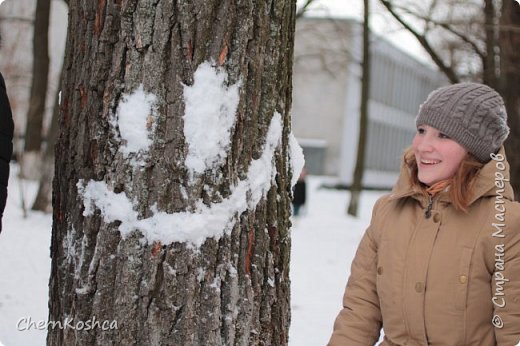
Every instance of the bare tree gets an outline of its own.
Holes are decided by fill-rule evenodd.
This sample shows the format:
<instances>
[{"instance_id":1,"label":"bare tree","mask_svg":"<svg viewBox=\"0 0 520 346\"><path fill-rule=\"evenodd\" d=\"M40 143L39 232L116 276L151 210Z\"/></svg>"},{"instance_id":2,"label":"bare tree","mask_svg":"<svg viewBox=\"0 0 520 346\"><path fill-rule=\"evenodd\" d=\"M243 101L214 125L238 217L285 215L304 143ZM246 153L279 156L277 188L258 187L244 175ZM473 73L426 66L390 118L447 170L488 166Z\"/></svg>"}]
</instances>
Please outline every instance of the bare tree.
<instances>
[{"instance_id":1,"label":"bare tree","mask_svg":"<svg viewBox=\"0 0 520 346\"><path fill-rule=\"evenodd\" d=\"M73 320L75 324L91 320L117 322L117 329L75 330L71 328L49 328L48 345L287 345L290 315L289 294L289 218L291 194L288 143L290 121L292 60L296 9L295 0L240 2L221 0L189 1L109 1L71 0L69 4L69 23L60 111L60 133L56 147L56 167L53 189L52 269L50 283L50 321ZM219 100L203 92L194 103L187 103L185 92L204 82L197 79L200 71L225 79L225 88L237 88L237 104L224 161L215 167L194 173L186 162L192 150L210 140L188 141L188 133L184 131L189 107L206 105ZM122 139L121 106L137 90L155 100L152 107L143 113L147 119L134 126L146 130L151 141L145 153L124 150L129 140ZM106 196L115 196L130 209L114 218L100 203L107 199L88 199L89 186L106 186ZM233 206L231 217L215 236L200 239L200 243L179 240L183 234L188 238L194 234L188 228L203 231L221 224L226 203ZM159 217L177 220L163 228L138 226L159 221ZM165 231L171 241L151 236ZM251 186L242 196L234 193L244 186ZM256 171L263 172L253 180L249 173ZM200 124L203 131L211 129L209 124ZM203 216L213 212L211 221ZM217 112L230 107L223 105Z\"/></svg>"},{"instance_id":2,"label":"bare tree","mask_svg":"<svg viewBox=\"0 0 520 346\"><path fill-rule=\"evenodd\" d=\"M460 79L453 67L446 64L441 55L435 48L430 40L427 35L429 30L425 30L421 32L415 28L412 24L406 21L396 10L396 6L393 1L387 0L379 0L383 5L394 18L408 31L413 35L431 57L434 62L439 68L447 77L452 83L456 83L460 81ZM427 18L430 24L432 21Z\"/></svg>"},{"instance_id":3,"label":"bare tree","mask_svg":"<svg viewBox=\"0 0 520 346\"><path fill-rule=\"evenodd\" d=\"M52 212L52 181L54 176L55 154L54 155L56 141L59 133L59 119L60 97L62 87L63 67L63 61L62 61L60 74L58 80L58 88L56 89L50 126L47 132L46 145L42 153L42 158L41 173L39 181L39 185L37 194L32 206L32 210L42 211L48 213ZM68 5L68 0L63 2Z\"/></svg>"},{"instance_id":4,"label":"bare tree","mask_svg":"<svg viewBox=\"0 0 520 346\"><path fill-rule=\"evenodd\" d=\"M52 181L54 176L55 156L54 152L55 150L55 145L59 130L59 102L61 90L61 76L59 77L60 83L56 93L50 127L48 131L46 145L45 149L43 150L41 170L41 175L39 181L39 185L37 194L31 209L48 213L52 212Z\"/></svg>"},{"instance_id":5,"label":"bare tree","mask_svg":"<svg viewBox=\"0 0 520 346\"><path fill-rule=\"evenodd\" d=\"M25 140L24 153L22 157L22 175L26 177L34 179L39 177L41 158L42 131L47 89L49 66L48 35L50 12L50 0L37 0L34 24L33 45L33 67L29 107L27 115L27 123L25 133Z\"/></svg>"},{"instance_id":6,"label":"bare tree","mask_svg":"<svg viewBox=\"0 0 520 346\"><path fill-rule=\"evenodd\" d=\"M351 187L350 186L351 197L347 211L349 215L357 216L360 195L362 190L362 184L365 161L365 155L368 132L368 111L370 80L370 39L369 16L370 11L369 4L369 0L364 0L363 44L363 52L362 71L361 90L360 113L359 138L357 152L357 157Z\"/></svg>"}]
</instances>

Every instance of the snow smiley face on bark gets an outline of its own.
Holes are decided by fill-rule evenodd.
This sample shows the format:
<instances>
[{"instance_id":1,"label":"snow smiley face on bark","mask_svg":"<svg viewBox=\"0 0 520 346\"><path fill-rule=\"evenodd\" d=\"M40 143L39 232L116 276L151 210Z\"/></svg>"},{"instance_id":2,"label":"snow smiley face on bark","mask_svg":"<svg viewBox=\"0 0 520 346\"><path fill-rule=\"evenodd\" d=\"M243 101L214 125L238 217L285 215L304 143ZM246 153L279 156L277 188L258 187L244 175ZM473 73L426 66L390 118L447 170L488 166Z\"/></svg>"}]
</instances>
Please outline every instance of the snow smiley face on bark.
<instances>
[{"instance_id":1,"label":"snow smiley face on bark","mask_svg":"<svg viewBox=\"0 0 520 346\"><path fill-rule=\"evenodd\" d=\"M185 162L191 181L196 176L201 174L208 170L216 171L225 162L231 142L231 133L235 123L236 113L240 99L239 95L240 81L235 84L228 86L228 75L224 69L212 67L208 61L198 66L194 74L194 82L192 86L184 85L184 100L185 104L184 125L184 135L188 148L188 152Z\"/></svg>"},{"instance_id":2,"label":"snow smiley face on bark","mask_svg":"<svg viewBox=\"0 0 520 346\"><path fill-rule=\"evenodd\" d=\"M130 94L123 94L116 113L112 118L111 122L115 136L120 138L121 142L119 149L125 158L130 160L130 164L134 167L139 167L143 165L149 149L153 142L153 135L155 131L157 112L157 98L154 94L146 92L142 84Z\"/></svg>"}]
</instances>

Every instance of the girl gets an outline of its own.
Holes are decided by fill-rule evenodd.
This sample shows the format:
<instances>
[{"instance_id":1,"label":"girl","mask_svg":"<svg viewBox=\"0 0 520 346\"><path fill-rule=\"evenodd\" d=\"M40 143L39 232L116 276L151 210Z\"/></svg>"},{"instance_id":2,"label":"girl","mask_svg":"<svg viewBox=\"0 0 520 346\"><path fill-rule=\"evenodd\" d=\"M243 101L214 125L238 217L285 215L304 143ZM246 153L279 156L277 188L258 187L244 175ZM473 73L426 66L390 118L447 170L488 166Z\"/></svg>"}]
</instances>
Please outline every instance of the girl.
<instances>
[{"instance_id":1,"label":"girl","mask_svg":"<svg viewBox=\"0 0 520 346\"><path fill-rule=\"evenodd\" d=\"M499 94L488 86L475 83L461 83L434 90L421 106L416 120L417 132L411 146L405 153L400 176L391 194L380 198L374 206L372 219L355 255L343 302L343 308L336 319L329 346L362 346L375 345L383 327L385 336L381 345L410 345L459 346L464 345L505 346L516 345L520 340L520 205L513 201L513 193L509 180L509 168L502 145L509 132L504 104Z\"/></svg>"}]
</instances>

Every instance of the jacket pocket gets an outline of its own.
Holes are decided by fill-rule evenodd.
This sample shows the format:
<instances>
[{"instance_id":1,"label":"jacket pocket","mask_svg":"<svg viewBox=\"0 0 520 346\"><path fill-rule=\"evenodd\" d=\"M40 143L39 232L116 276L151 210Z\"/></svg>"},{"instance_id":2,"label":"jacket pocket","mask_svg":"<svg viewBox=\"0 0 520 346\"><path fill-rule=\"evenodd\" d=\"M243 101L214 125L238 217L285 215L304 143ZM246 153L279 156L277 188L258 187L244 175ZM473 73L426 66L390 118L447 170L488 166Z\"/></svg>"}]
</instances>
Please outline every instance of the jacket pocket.
<instances>
[{"instance_id":1,"label":"jacket pocket","mask_svg":"<svg viewBox=\"0 0 520 346\"><path fill-rule=\"evenodd\" d=\"M395 259L391 258L392 253L389 248L388 240L382 240L378 250L378 258L376 268L376 288L380 303L381 312L384 316L388 311L388 309L395 305L397 297L394 293L395 286L394 277L395 273L392 267L392 263Z\"/></svg>"},{"instance_id":2,"label":"jacket pocket","mask_svg":"<svg viewBox=\"0 0 520 346\"><path fill-rule=\"evenodd\" d=\"M470 268L473 248L465 247L462 249L461 256L459 266L458 277L456 278L455 303L455 308L458 310L465 310L466 306L469 281Z\"/></svg>"}]
</instances>

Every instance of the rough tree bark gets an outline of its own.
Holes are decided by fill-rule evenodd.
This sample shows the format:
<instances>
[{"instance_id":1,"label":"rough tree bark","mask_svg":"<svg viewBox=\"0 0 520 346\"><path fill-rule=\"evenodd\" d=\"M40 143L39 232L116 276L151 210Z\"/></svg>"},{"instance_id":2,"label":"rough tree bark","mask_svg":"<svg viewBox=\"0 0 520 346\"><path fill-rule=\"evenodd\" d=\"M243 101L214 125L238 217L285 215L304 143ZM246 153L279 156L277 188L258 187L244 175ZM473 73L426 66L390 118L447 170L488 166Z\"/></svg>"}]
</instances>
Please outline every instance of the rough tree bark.
<instances>
[{"instance_id":1,"label":"rough tree bark","mask_svg":"<svg viewBox=\"0 0 520 346\"><path fill-rule=\"evenodd\" d=\"M362 73L361 89L359 137L358 143L356 163L353 175L353 180L350 188L351 196L347 212L350 215L357 216L359 200L362 189L362 184L365 161L365 152L368 134L368 108L370 81L370 50L369 5L369 0L364 0L364 12L363 35L363 50Z\"/></svg>"},{"instance_id":2,"label":"rough tree bark","mask_svg":"<svg viewBox=\"0 0 520 346\"><path fill-rule=\"evenodd\" d=\"M508 123L511 130L505 146L511 172L511 183L515 192L515 199L520 202L520 156L518 153L520 146L520 100L519 96L520 84L520 53L518 49L520 42L520 5L515 1L503 1L500 22L500 60L501 64L500 83L500 90L505 102L508 114Z\"/></svg>"},{"instance_id":3,"label":"rough tree bark","mask_svg":"<svg viewBox=\"0 0 520 346\"><path fill-rule=\"evenodd\" d=\"M40 153L42 141L42 128L45 109L45 103L47 92L47 87L49 67L48 35L51 0L37 0L34 25L33 50L33 63L31 89L25 134L25 138L24 153L22 159L22 175L28 178L35 179L39 177Z\"/></svg>"},{"instance_id":4,"label":"rough tree bark","mask_svg":"<svg viewBox=\"0 0 520 346\"><path fill-rule=\"evenodd\" d=\"M262 0L246 1L224 0L141 0L111 1L71 0L69 4L69 29L65 57L60 123L61 133L57 142L53 198L52 265L50 284L49 321L63 321L67 318L79 321L117 321L117 330L75 330L71 328L49 328L47 343L53 345L287 345L290 315L289 294L289 249L290 178L288 156L289 117L296 0ZM117 193L124 193L135 205L140 218L149 217L155 208L168 213L191 211L201 198L205 204L217 203L228 196L232 187L245 178L251 161L260 157L270 121L275 111L281 114L283 124L282 141L273 158L277 173L267 195L255 208L236 216L231 232L217 240L210 238L196 251L184 243L144 243L138 231L123 239L118 231L119 221L106 223L98 209L92 216L83 216L84 209L77 185L80 179L103 181ZM185 163L187 149L183 132L183 85L192 85L195 71L200 64L208 61L227 70L230 85L241 81L240 96L229 154L218 175L204 174L190 185ZM118 150L120 143L113 133L111 119L123 94L136 89L142 82L144 89L157 95L158 114L153 142L143 169L133 168Z\"/></svg>"}]
</instances>

